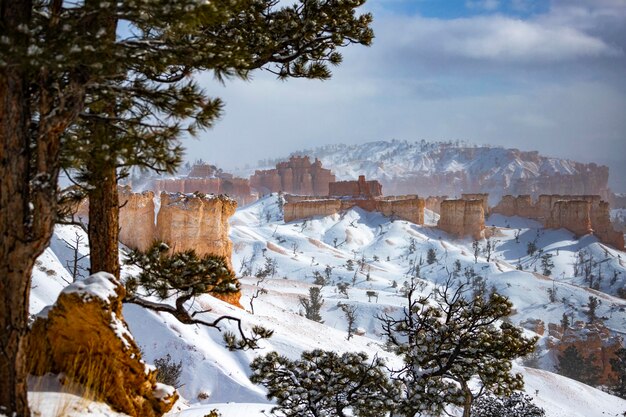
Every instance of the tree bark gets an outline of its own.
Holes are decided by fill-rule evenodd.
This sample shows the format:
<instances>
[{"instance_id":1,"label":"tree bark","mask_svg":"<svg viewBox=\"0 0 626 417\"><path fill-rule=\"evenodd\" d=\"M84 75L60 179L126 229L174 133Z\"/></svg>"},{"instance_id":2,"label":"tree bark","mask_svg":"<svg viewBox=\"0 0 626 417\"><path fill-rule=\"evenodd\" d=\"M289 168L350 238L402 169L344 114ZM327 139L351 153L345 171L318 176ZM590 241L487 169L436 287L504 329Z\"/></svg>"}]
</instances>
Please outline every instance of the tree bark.
<instances>
[{"instance_id":1,"label":"tree bark","mask_svg":"<svg viewBox=\"0 0 626 417\"><path fill-rule=\"evenodd\" d=\"M120 273L118 244L119 238L119 207L116 170L115 165L99 168L94 178L94 187L89 193L89 222L88 231L90 251L91 273L102 271L110 273L119 279Z\"/></svg>"},{"instance_id":2,"label":"tree bark","mask_svg":"<svg viewBox=\"0 0 626 417\"><path fill-rule=\"evenodd\" d=\"M7 66L0 71L0 413L22 417L30 415L27 398L27 371L25 354L27 345L29 293L30 276L34 262L34 255L42 249L36 245L30 245L29 226L33 224L30 218L30 194L28 184L31 151L29 145L28 123L29 121L27 81L24 73L17 67ZM8 33L15 34L17 26L29 20L30 1L0 1L0 25Z\"/></svg>"}]
</instances>

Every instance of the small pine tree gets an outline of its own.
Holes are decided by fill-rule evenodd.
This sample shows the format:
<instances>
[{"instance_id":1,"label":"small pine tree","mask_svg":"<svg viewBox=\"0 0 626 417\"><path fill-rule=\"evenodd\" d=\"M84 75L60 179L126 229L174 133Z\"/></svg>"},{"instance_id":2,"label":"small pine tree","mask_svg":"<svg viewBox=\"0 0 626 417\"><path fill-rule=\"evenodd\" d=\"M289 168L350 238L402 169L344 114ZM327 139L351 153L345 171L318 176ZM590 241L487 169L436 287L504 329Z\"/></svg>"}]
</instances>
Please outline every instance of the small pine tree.
<instances>
[{"instance_id":1,"label":"small pine tree","mask_svg":"<svg viewBox=\"0 0 626 417\"><path fill-rule=\"evenodd\" d=\"M548 253L546 253L541 256L541 262L542 274L546 276L550 276L552 274L552 270L555 266L552 260L553 255Z\"/></svg>"},{"instance_id":2,"label":"small pine tree","mask_svg":"<svg viewBox=\"0 0 626 417\"><path fill-rule=\"evenodd\" d=\"M344 313L348 326L347 331L348 333L347 340L350 340L353 336L356 330L355 324L357 317L357 308L355 305L351 305L343 303L340 303L339 306Z\"/></svg>"},{"instance_id":3,"label":"small pine tree","mask_svg":"<svg viewBox=\"0 0 626 417\"><path fill-rule=\"evenodd\" d=\"M537 247L536 242L532 241L527 243L527 253L529 256L533 256L536 252L538 248Z\"/></svg>"},{"instance_id":4,"label":"small pine tree","mask_svg":"<svg viewBox=\"0 0 626 417\"><path fill-rule=\"evenodd\" d=\"M177 389L181 386L180 381L180 377L182 373L182 361L176 362L173 361L169 353L164 356L165 357L154 359L154 365L158 371L156 377L157 381L164 384L169 385Z\"/></svg>"},{"instance_id":5,"label":"small pine tree","mask_svg":"<svg viewBox=\"0 0 626 417\"><path fill-rule=\"evenodd\" d=\"M477 263L478 257L480 253L480 246L479 241L475 240L472 243L473 252L474 256L475 263Z\"/></svg>"},{"instance_id":6,"label":"small pine tree","mask_svg":"<svg viewBox=\"0 0 626 417\"><path fill-rule=\"evenodd\" d=\"M561 326L564 332L570 326L570 322L569 318L566 313L563 313L561 321Z\"/></svg>"},{"instance_id":7,"label":"small pine tree","mask_svg":"<svg viewBox=\"0 0 626 417\"><path fill-rule=\"evenodd\" d=\"M320 314L321 308L324 303L324 301L321 295L321 291L319 287L310 287L309 290L309 298L302 297L298 298L300 303L304 309L304 315L307 319L323 323L322 318Z\"/></svg>"},{"instance_id":8,"label":"small pine tree","mask_svg":"<svg viewBox=\"0 0 626 417\"><path fill-rule=\"evenodd\" d=\"M588 300L587 309L588 309L586 313L588 317L588 319L590 323L596 320L597 320L597 313L596 315L597 308L600 304L601 302L597 297L593 296L589 296Z\"/></svg>"},{"instance_id":9,"label":"small pine tree","mask_svg":"<svg viewBox=\"0 0 626 417\"><path fill-rule=\"evenodd\" d=\"M349 271L353 271L354 269L354 261L352 259L348 259L346 262L346 269Z\"/></svg>"},{"instance_id":10,"label":"small pine tree","mask_svg":"<svg viewBox=\"0 0 626 417\"><path fill-rule=\"evenodd\" d=\"M427 252L427 264L431 265L436 262L437 262L437 257L436 250L433 248L429 248Z\"/></svg>"},{"instance_id":11,"label":"small pine tree","mask_svg":"<svg viewBox=\"0 0 626 417\"><path fill-rule=\"evenodd\" d=\"M392 384L388 379L383 361L377 357L370 361L366 354L349 352L341 355L331 351L314 350L309 352L304 352L299 360L292 361L274 352L256 358L250 365L252 372L251 381L265 386L268 390L267 399L275 399L277 406L272 409L272 414L277 412L287 417L341 416L352 415L359 417L379 417L387 414L393 407L392 399L399 395L396 385Z\"/></svg>"}]
</instances>

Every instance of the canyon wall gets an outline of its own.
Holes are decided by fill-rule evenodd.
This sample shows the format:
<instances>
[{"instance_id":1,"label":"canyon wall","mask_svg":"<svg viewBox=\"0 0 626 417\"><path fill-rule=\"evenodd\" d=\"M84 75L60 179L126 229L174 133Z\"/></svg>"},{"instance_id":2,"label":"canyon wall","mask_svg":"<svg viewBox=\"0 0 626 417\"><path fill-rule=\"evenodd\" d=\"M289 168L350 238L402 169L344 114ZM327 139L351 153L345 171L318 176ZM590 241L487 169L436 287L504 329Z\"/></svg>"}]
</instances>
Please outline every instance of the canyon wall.
<instances>
[{"instance_id":1,"label":"canyon wall","mask_svg":"<svg viewBox=\"0 0 626 417\"><path fill-rule=\"evenodd\" d=\"M487 193L463 193L461 197L462 200L480 200L482 203L483 207L483 211L486 217L490 214L489 199L489 194Z\"/></svg>"},{"instance_id":2,"label":"canyon wall","mask_svg":"<svg viewBox=\"0 0 626 417\"><path fill-rule=\"evenodd\" d=\"M548 323L548 347L557 357L562 355L568 347L575 347L582 357L588 358L593 354L593 364L599 368L599 375L598 384L607 385L615 381L617 376L614 372L611 365L611 359L617 358L616 352L622 347L622 338L618 336L611 336L611 331L598 321L591 323L586 323L581 321L577 321L570 327L564 330L560 325L552 323Z\"/></svg>"},{"instance_id":3,"label":"canyon wall","mask_svg":"<svg viewBox=\"0 0 626 417\"><path fill-rule=\"evenodd\" d=\"M161 193L161 204L157 219L156 234L157 238L167 243L173 251L183 251L191 249L195 250L198 255L212 254L225 257L231 270L232 243L228 237L229 227L228 219L235 213L237 204L234 200L224 196L207 196Z\"/></svg>"},{"instance_id":4,"label":"canyon wall","mask_svg":"<svg viewBox=\"0 0 626 417\"><path fill-rule=\"evenodd\" d=\"M425 208L439 214L441 209L441 203L449 198L447 197L449 196L430 196L425 199Z\"/></svg>"},{"instance_id":5,"label":"canyon wall","mask_svg":"<svg viewBox=\"0 0 626 417\"><path fill-rule=\"evenodd\" d=\"M126 186L118 188L120 205L119 218L119 241L130 248L136 248L143 251L149 248L156 237L155 214L154 193L150 191L139 193L132 193L131 188Z\"/></svg>"},{"instance_id":6,"label":"canyon wall","mask_svg":"<svg viewBox=\"0 0 626 417\"><path fill-rule=\"evenodd\" d=\"M369 181L365 181L365 176L361 175L357 181L347 181L329 182L329 196L360 197L369 198L382 196L382 186L377 180Z\"/></svg>"},{"instance_id":7,"label":"canyon wall","mask_svg":"<svg viewBox=\"0 0 626 417\"><path fill-rule=\"evenodd\" d=\"M446 200L441 203L441 207L440 218L437 227L446 232L457 237L470 236L476 240L483 238L485 226L483 204L482 200L461 200Z\"/></svg>"},{"instance_id":8,"label":"canyon wall","mask_svg":"<svg viewBox=\"0 0 626 417\"><path fill-rule=\"evenodd\" d=\"M287 193L305 195L329 195L329 183L335 182L335 175L328 169L322 168L321 162L316 159L312 164L307 156L301 157L297 156L293 156L286 162L282 162L277 164L275 169L265 170L257 170L250 178L250 186L263 194L281 191Z\"/></svg>"},{"instance_id":9,"label":"canyon wall","mask_svg":"<svg viewBox=\"0 0 626 417\"><path fill-rule=\"evenodd\" d=\"M157 195L162 192L192 194L190 193L217 194L224 194L235 200L238 204L243 205L256 201L257 196L251 189L249 180L241 178L228 177L224 178L196 178L188 177L186 178L158 179L154 180L151 187Z\"/></svg>"},{"instance_id":10,"label":"canyon wall","mask_svg":"<svg viewBox=\"0 0 626 417\"><path fill-rule=\"evenodd\" d=\"M523 195L515 197L510 195L504 196L496 206L492 208L490 212L510 216L518 216L541 221L546 228L565 228L580 236L593 232L601 242L611 245L620 250L624 250L624 237L622 233L615 230L610 220L610 211L608 203L602 200L600 195L548 195L542 194L534 203L530 195Z\"/></svg>"},{"instance_id":11,"label":"canyon wall","mask_svg":"<svg viewBox=\"0 0 626 417\"><path fill-rule=\"evenodd\" d=\"M424 224L424 200L413 196L408 197L378 198L367 199L357 198L344 198L340 199L318 198L313 197L308 199L288 197L287 201L284 205L284 221L287 222L318 216L326 216L339 213L354 207L359 207L365 210L379 212L384 215L392 218L409 221L416 224Z\"/></svg>"},{"instance_id":12,"label":"canyon wall","mask_svg":"<svg viewBox=\"0 0 626 417\"><path fill-rule=\"evenodd\" d=\"M569 230L578 236L582 236L592 232L592 228L590 214L590 209L591 205L588 201L580 200L563 200L555 202L552 208L551 216L546 219L544 223L544 227L553 229L564 228Z\"/></svg>"}]
</instances>

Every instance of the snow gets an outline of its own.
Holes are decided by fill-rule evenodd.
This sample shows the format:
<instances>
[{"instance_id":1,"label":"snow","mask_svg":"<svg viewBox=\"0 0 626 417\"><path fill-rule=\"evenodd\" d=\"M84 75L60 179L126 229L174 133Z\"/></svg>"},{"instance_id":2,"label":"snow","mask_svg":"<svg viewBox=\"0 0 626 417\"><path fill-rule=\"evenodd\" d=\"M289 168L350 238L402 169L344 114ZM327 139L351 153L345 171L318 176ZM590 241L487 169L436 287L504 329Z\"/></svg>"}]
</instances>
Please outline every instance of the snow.
<instances>
[{"instance_id":1,"label":"snow","mask_svg":"<svg viewBox=\"0 0 626 417\"><path fill-rule=\"evenodd\" d=\"M108 303L110 300L118 297L116 290L117 286L118 286L116 278L111 274L103 272L98 272L81 281L76 281L65 288L62 292L66 294L78 294L83 300L87 301L93 298L97 298Z\"/></svg>"},{"instance_id":2,"label":"snow","mask_svg":"<svg viewBox=\"0 0 626 417\"><path fill-rule=\"evenodd\" d=\"M566 230L544 230L537 222L516 217L490 216L488 223L494 230L495 249L489 263L482 252L475 263L471 239L454 240L434 227L437 215L427 212L427 226L420 226L397 220L393 222L381 215L356 208L342 214L286 223L282 221L278 195L270 195L237 211L231 219L230 237L233 242L233 264L238 275L247 274L241 281L243 311L205 294L187 305L190 310L200 312L195 317L209 321L226 314L242 320L244 331L249 332L255 324L275 330L272 338L261 341L259 350L230 352L224 345L221 332L202 326L183 325L167 314L158 314L130 304L124 306L123 313L131 334L143 350L143 359L149 364L169 353L174 362L182 361L180 400L168 417L203 417L215 408L225 417L252 417L268 415L272 405L265 397L265 389L249 382L249 363L258 355L274 351L295 360L303 351L318 348L340 352L361 351L384 358L392 368L401 364L400 359L384 350L378 314L400 315L404 304L400 289L420 265L421 291L425 295L446 279L459 260L462 274L471 268L485 280L488 289L492 286L512 300L515 312L511 319L515 325L532 318L558 324L564 312L577 320L586 320L585 306L591 294L602 300L597 315L606 317L605 323L616 335L626 332L626 301L615 296L617 289L626 285L626 254L601 244L592 235L577 239ZM549 417L601 417L620 415L626 408L626 401L553 373L554 359L545 355L545 334L540 341L541 370L524 367L518 360L513 370L524 375L526 391ZM53 302L70 280L65 263L72 255L62 241L83 231L67 226L56 227L52 246L39 258L40 266L34 270L31 311L36 312ZM301 316L299 297L307 297L316 272L325 276L328 268L330 278L321 291L324 301L321 313L324 324L313 322ZM604 277L599 291L588 288L583 277L574 276L574 259L579 250L587 251L600 263ZM54 416L53 403L80 403L81 397L56 390L37 390L31 385L30 396L35 410L41 411L43 416ZM84 285L89 279L75 282L68 290L105 298L111 295L112 285L106 276L97 275L92 285ZM550 277L541 275L540 258L527 254L527 244L534 241L546 253L550 253L555 266ZM363 331L348 341L346 320L339 302L357 307L356 327ZM82 399L92 411L84 407L70 416L118 416L104 405ZM254 275L269 259L276 263L275 272L261 282ZM425 253L432 248L437 252L437 261L429 266ZM556 288L558 301L550 304L546 290ZM251 313L250 300L261 287L266 291L252 301L255 315ZM348 284L348 298L337 289L339 283ZM224 323L224 330L236 331L236 323ZM132 269L124 268L123 275L134 273ZM367 297L371 291L378 293L378 298ZM352 260L354 268L350 271L347 260ZM516 270L518 263L522 264L524 271ZM615 270L618 279L610 283Z\"/></svg>"}]
</instances>

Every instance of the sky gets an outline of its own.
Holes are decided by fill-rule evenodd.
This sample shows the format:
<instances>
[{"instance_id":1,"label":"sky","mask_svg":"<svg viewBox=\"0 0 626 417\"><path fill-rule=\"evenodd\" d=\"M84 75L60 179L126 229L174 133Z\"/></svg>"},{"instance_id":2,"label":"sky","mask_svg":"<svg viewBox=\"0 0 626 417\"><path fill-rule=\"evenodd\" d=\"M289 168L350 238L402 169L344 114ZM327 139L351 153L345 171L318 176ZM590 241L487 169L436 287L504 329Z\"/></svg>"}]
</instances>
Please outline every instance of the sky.
<instances>
[{"instance_id":1,"label":"sky","mask_svg":"<svg viewBox=\"0 0 626 417\"><path fill-rule=\"evenodd\" d=\"M626 0L369 0L361 11L373 13L375 37L372 47L353 45L342 50L344 62L333 70L333 78L327 81L303 80L278 81L272 74L261 71L254 73L251 81L232 80L220 85L207 73L198 78L211 94L222 98L226 103L224 115L214 128L200 134L198 138L185 140L188 160L201 159L228 169L255 165L259 159L285 156L297 150L333 143L354 144L380 140L464 140L471 143L536 150L542 154L610 165L610 182L615 191L626 191Z\"/></svg>"}]
</instances>

